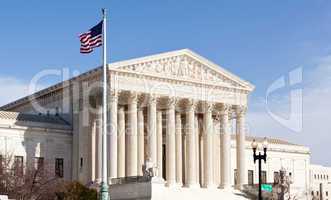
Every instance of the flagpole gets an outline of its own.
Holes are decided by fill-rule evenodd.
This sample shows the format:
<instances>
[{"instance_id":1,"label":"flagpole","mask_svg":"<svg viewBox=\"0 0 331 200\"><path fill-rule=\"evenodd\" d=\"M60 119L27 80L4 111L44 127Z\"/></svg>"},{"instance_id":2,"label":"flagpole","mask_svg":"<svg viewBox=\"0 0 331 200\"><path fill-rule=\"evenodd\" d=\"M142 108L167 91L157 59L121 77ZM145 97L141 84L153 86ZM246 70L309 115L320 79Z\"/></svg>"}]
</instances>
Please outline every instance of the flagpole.
<instances>
[{"instance_id":1,"label":"flagpole","mask_svg":"<svg viewBox=\"0 0 331 200\"><path fill-rule=\"evenodd\" d=\"M100 199L103 200L107 200L109 199L107 170L107 109L107 95L107 66L106 41L106 32L107 28L106 23L106 9L102 9L103 17L103 38L102 36L103 42L103 51L102 55L103 59L103 126L102 131L103 129L102 136L102 179L100 187Z\"/></svg>"}]
</instances>

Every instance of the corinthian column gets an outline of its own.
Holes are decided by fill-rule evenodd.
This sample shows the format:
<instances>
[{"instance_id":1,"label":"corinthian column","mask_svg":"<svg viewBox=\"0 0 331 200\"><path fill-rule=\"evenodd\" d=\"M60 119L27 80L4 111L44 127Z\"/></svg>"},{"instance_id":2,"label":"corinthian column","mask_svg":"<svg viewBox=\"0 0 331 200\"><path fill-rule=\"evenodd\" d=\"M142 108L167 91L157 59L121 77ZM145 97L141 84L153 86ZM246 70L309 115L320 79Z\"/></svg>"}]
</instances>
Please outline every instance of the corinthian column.
<instances>
[{"instance_id":1,"label":"corinthian column","mask_svg":"<svg viewBox=\"0 0 331 200\"><path fill-rule=\"evenodd\" d=\"M243 185L248 183L247 182L248 178L245 162L245 117L246 107L241 106L237 106L236 109L236 142L237 162L238 176L236 188L240 190L241 190Z\"/></svg>"},{"instance_id":2,"label":"corinthian column","mask_svg":"<svg viewBox=\"0 0 331 200\"><path fill-rule=\"evenodd\" d=\"M110 182L112 178L117 178L118 174L117 169L117 163L118 151L117 138L118 140L117 133L117 118L118 100L118 96L117 91L111 91L110 96L110 116L111 114L110 121L110 135L109 140L110 150L108 158L110 167L109 168L109 174Z\"/></svg>"},{"instance_id":3,"label":"corinthian column","mask_svg":"<svg viewBox=\"0 0 331 200\"><path fill-rule=\"evenodd\" d=\"M204 142L203 149L204 147L203 153L204 151L204 163L203 161L204 167L203 166L204 172L203 170L204 177L204 186L208 188L209 186L210 188L213 184L213 159L212 154L213 156L213 151L212 138L214 129L212 115L212 110L213 106L210 102L205 104L204 113L204 133L203 131Z\"/></svg>"},{"instance_id":4,"label":"corinthian column","mask_svg":"<svg viewBox=\"0 0 331 200\"><path fill-rule=\"evenodd\" d=\"M176 123L175 121L176 127L176 138L175 136L176 142L176 181L179 186L182 186L183 182L182 177L182 161L183 163L182 154L182 124L181 115L178 111L178 113L176 113Z\"/></svg>"},{"instance_id":5,"label":"corinthian column","mask_svg":"<svg viewBox=\"0 0 331 200\"><path fill-rule=\"evenodd\" d=\"M187 131L187 146L188 152L187 157L188 163L187 170L187 186L190 187L198 187L197 178L197 166L196 159L197 161L196 154L196 143L195 138L196 140L195 133L195 110L196 104L194 100L189 100L187 106L187 110L186 117L187 121L186 125Z\"/></svg>"},{"instance_id":6,"label":"corinthian column","mask_svg":"<svg viewBox=\"0 0 331 200\"><path fill-rule=\"evenodd\" d=\"M220 119L219 115L215 117L214 124L214 134L213 138L214 154L214 162L213 160L214 168L214 185L220 186L221 184L221 148L220 150L221 142L221 132L220 130L221 126Z\"/></svg>"},{"instance_id":7,"label":"corinthian column","mask_svg":"<svg viewBox=\"0 0 331 200\"><path fill-rule=\"evenodd\" d=\"M125 137L125 114L124 107L119 107L118 112L118 177L125 177Z\"/></svg>"},{"instance_id":8,"label":"corinthian column","mask_svg":"<svg viewBox=\"0 0 331 200\"><path fill-rule=\"evenodd\" d=\"M166 141L167 157L166 155L167 163L166 161L167 167L167 184L168 186L172 186L175 184L176 180L176 159L175 150L176 146L175 139L175 100L174 98L169 98L168 102L167 115L167 130Z\"/></svg>"},{"instance_id":9,"label":"corinthian column","mask_svg":"<svg viewBox=\"0 0 331 200\"><path fill-rule=\"evenodd\" d=\"M138 175L143 175L142 168L142 167L144 164L144 116L143 109L141 106L138 110L138 164L137 168L138 172Z\"/></svg>"},{"instance_id":10,"label":"corinthian column","mask_svg":"<svg viewBox=\"0 0 331 200\"><path fill-rule=\"evenodd\" d=\"M137 94L135 93L131 93L128 100L128 103L129 127L127 138L127 161L126 166L127 176L136 176L137 174L137 123Z\"/></svg>"},{"instance_id":11,"label":"corinthian column","mask_svg":"<svg viewBox=\"0 0 331 200\"><path fill-rule=\"evenodd\" d=\"M231 155L231 138L228 121L229 121L228 115L230 107L229 105L224 104L222 108L220 113L221 123L221 140L222 138L221 145L221 185L220 187L224 189L228 189L231 187L231 183L230 179L231 175L231 159L230 161Z\"/></svg>"},{"instance_id":12,"label":"corinthian column","mask_svg":"<svg viewBox=\"0 0 331 200\"><path fill-rule=\"evenodd\" d=\"M157 118L156 123L157 121L157 149L156 147L157 155L157 161L158 177L163 178L163 156L162 158L163 152L163 143L162 126L162 111L157 111Z\"/></svg>"},{"instance_id":13,"label":"corinthian column","mask_svg":"<svg viewBox=\"0 0 331 200\"><path fill-rule=\"evenodd\" d=\"M199 172L203 171L203 166L199 165L203 163L200 162L200 159L204 156L202 155L201 154L201 147L203 146L202 141L203 138L200 137L200 120L198 115L195 115L195 130L194 135L195 147L195 151L196 169L196 181L199 186L203 185L201 184L203 180L202 174Z\"/></svg>"},{"instance_id":14,"label":"corinthian column","mask_svg":"<svg viewBox=\"0 0 331 200\"><path fill-rule=\"evenodd\" d=\"M156 139L156 122L157 124L156 115L156 109L157 101L155 96L151 95L150 95L149 99L148 116L148 138L149 136L148 145L148 150L149 156L154 164L158 163L157 162L157 158Z\"/></svg>"}]
</instances>

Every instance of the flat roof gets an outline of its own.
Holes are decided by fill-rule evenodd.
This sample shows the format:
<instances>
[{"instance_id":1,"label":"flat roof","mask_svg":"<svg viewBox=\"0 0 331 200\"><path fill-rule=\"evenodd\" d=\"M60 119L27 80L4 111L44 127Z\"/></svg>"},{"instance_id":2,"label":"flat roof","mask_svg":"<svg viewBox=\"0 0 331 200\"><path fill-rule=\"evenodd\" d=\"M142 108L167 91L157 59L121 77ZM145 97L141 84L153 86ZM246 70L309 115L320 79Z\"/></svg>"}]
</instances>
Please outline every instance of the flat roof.
<instances>
[{"instance_id":1,"label":"flat roof","mask_svg":"<svg viewBox=\"0 0 331 200\"><path fill-rule=\"evenodd\" d=\"M0 119L4 119L20 121L25 122L30 122L45 123L57 125L56 124L60 125L69 126L70 126L70 123L61 118L60 116L56 115L29 114L25 113L14 112L6 111L1 111L0 109Z\"/></svg>"}]
</instances>

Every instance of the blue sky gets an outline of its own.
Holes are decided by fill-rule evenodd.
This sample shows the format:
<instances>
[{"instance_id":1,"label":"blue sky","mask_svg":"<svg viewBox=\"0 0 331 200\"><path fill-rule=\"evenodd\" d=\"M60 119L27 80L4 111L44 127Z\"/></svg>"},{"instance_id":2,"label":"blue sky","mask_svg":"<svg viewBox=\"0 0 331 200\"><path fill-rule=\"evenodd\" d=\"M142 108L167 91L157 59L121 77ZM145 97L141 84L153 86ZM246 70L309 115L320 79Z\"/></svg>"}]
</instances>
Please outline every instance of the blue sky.
<instances>
[{"instance_id":1,"label":"blue sky","mask_svg":"<svg viewBox=\"0 0 331 200\"><path fill-rule=\"evenodd\" d=\"M100 10L103 6L109 10L108 44L110 52L108 56L111 62L178 49L189 48L256 85L256 89L251 97L249 126L251 135L264 135L283 138L309 146L313 153L312 162L331 165L331 158L323 159L323 153L331 139L328 123L330 117L324 116L329 105L327 100L331 93L328 88L331 62L331 30L330 26L331 16L331 2L326 0L300 0L282 1L260 0L252 1L242 0L224 1L216 0L200 1L150 0L74 1L8 0L0 3L1 46L0 51L0 81L3 93L0 102L5 103L25 93L24 87L36 73L44 69L61 69L65 67L83 72L100 64L100 55L99 50L88 56L79 54L78 35L97 23L101 16ZM303 68L303 83L299 86L303 88L304 98L303 129L296 133L282 126L268 115L263 104L267 89L276 79L299 67ZM270 105L275 112L283 112L283 106L279 104L287 105L289 88L274 95L276 104ZM55 77L44 81L48 84L60 81ZM311 113L319 115L311 119ZM316 108L316 103L323 106Z\"/></svg>"}]
</instances>

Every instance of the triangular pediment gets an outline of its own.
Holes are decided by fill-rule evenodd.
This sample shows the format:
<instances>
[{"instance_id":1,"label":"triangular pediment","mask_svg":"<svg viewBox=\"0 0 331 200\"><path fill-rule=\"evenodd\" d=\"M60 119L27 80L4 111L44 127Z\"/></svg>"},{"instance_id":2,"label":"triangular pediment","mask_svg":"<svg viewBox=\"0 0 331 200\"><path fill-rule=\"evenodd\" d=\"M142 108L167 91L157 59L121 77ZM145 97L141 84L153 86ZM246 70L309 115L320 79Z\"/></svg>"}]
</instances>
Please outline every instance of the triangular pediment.
<instances>
[{"instance_id":1,"label":"triangular pediment","mask_svg":"<svg viewBox=\"0 0 331 200\"><path fill-rule=\"evenodd\" d=\"M159 54L135 59L125 61L111 64L110 67L122 70L132 71L143 74L149 75L160 76L165 78L169 78L181 80L192 81L208 84L220 85L225 87L229 87L247 90L251 92L254 88L254 86L231 73L227 71L221 67L202 57L188 49Z\"/></svg>"}]
</instances>

